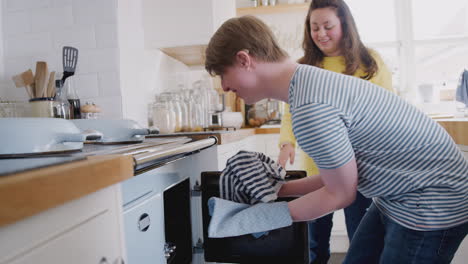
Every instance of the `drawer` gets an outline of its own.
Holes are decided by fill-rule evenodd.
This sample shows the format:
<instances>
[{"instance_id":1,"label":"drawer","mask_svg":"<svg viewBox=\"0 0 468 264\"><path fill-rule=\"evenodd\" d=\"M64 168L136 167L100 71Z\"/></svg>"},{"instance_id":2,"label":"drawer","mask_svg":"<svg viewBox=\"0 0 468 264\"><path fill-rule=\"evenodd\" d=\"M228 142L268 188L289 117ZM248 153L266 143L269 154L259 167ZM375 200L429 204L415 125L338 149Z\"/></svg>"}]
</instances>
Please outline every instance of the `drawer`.
<instances>
[{"instance_id":1,"label":"drawer","mask_svg":"<svg viewBox=\"0 0 468 264\"><path fill-rule=\"evenodd\" d=\"M108 211L82 224L73 228L57 237L55 237L24 255L16 259L11 264L57 263L77 264L90 263L118 263L122 258L119 246L116 242L120 240L117 226L111 224L114 220L115 216Z\"/></svg>"}]
</instances>

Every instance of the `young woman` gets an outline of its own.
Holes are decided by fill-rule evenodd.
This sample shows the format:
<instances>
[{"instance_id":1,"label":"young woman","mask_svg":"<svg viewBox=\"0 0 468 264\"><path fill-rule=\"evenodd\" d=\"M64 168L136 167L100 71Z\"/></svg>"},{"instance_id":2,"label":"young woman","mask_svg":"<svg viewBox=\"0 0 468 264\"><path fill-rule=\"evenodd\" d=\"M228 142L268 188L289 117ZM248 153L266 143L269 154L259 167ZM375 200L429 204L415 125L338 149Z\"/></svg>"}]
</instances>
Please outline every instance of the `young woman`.
<instances>
[{"instance_id":1,"label":"young woman","mask_svg":"<svg viewBox=\"0 0 468 264\"><path fill-rule=\"evenodd\" d=\"M301 196L284 207L282 203L265 204L256 214L259 220L255 226L263 219L273 220L280 211L291 217L293 221L304 221L316 219L333 211L347 207L355 200L357 189L368 198L373 198L373 202L354 235L345 263L450 263L458 247L468 232L468 162L445 130L423 113L397 96L381 87L361 79L307 65L300 65L290 59L277 43L268 27L258 19L250 16L229 19L214 34L207 47L205 67L209 73L221 76L223 90L235 92L249 104L268 97L290 103L294 134L300 146L317 164L319 174L284 184L278 194L284 196ZM240 218L236 224L248 227L252 219ZM248 232L266 230L262 227Z\"/></svg>"},{"instance_id":2,"label":"young woman","mask_svg":"<svg viewBox=\"0 0 468 264\"><path fill-rule=\"evenodd\" d=\"M377 53L365 47L360 38L352 15L349 8L343 0L313 0L310 5L305 22L304 38L303 43L304 55L298 63L316 66L324 69L357 77L371 82L393 92L391 73ZM332 226L333 212L309 223L309 238L311 263L327 263L330 257L330 237ZM278 161L284 168L289 160L292 165L295 158L295 148L296 140L292 131L291 114L287 105L282 120L280 134L280 153ZM350 242L371 201L358 192L355 201L348 207L344 208L348 237ZM300 166L311 176L319 173L314 161L303 152L299 150Z\"/></svg>"}]
</instances>

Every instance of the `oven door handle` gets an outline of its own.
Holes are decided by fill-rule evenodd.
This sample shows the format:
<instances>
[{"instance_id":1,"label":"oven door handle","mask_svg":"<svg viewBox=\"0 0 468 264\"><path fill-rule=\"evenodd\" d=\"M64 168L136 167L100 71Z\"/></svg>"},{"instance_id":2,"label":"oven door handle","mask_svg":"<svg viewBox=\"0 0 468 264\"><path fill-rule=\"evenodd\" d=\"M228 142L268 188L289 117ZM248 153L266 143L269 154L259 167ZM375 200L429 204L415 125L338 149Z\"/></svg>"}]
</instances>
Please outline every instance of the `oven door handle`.
<instances>
[{"instance_id":1,"label":"oven door handle","mask_svg":"<svg viewBox=\"0 0 468 264\"><path fill-rule=\"evenodd\" d=\"M151 152L147 152L133 155L134 161L136 166L152 161L180 154L189 153L195 151L201 150L212 146L217 144L217 140L216 137L211 137L209 138L195 141L183 144L184 145L175 146L165 149L159 151Z\"/></svg>"}]
</instances>

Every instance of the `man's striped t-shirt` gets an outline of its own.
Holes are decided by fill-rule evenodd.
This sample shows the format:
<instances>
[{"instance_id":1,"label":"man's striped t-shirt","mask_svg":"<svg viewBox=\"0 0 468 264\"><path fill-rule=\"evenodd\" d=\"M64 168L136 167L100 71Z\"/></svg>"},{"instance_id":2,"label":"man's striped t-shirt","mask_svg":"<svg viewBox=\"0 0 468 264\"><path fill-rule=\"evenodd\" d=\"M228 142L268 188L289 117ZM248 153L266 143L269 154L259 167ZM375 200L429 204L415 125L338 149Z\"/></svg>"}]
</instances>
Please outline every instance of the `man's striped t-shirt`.
<instances>
[{"instance_id":1,"label":"man's striped t-shirt","mask_svg":"<svg viewBox=\"0 0 468 264\"><path fill-rule=\"evenodd\" d=\"M408 228L418 230L437 230L455 226L468 221L468 162L445 130L423 113L397 96L365 80L324 70L313 66L299 65L290 83L289 94L290 111L292 115L293 131L301 148L323 169L332 169L340 167L355 157L358 168L358 190L367 197L372 197L380 211L398 223Z\"/></svg>"}]
</instances>

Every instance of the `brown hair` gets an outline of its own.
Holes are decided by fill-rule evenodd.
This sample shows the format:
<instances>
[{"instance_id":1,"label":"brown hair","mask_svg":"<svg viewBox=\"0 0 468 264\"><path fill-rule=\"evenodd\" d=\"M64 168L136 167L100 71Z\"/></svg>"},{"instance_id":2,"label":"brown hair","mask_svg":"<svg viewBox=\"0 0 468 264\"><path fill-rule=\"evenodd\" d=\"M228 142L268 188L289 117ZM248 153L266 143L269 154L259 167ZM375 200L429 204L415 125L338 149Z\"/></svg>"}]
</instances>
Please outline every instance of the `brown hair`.
<instances>
[{"instance_id":1,"label":"brown hair","mask_svg":"<svg viewBox=\"0 0 468 264\"><path fill-rule=\"evenodd\" d=\"M304 38L302 46L304 50L304 56L298 60L299 63L312 65L319 67L323 67L323 61L324 55L311 38L311 31L310 20L311 12L317 9L324 8L330 8L335 10L340 21L343 34L342 40L340 44L340 48L344 53L343 55L345 59L346 67L343 73L349 75L353 75L359 68L362 64L367 75L360 77L369 81L378 71L378 67L377 63L370 53L370 49L365 47L361 40L353 17L347 4L342 0L312 0L308 12L305 22L304 34Z\"/></svg>"},{"instance_id":2,"label":"brown hair","mask_svg":"<svg viewBox=\"0 0 468 264\"><path fill-rule=\"evenodd\" d=\"M222 24L212 37L206 49L206 54L205 69L212 75L219 75L223 73L225 68L234 64L236 53L242 50L247 50L251 56L261 61L268 62L276 62L288 57L287 53L279 46L275 39L273 34L267 25L257 18L250 16L243 16L241 17L231 18Z\"/></svg>"}]
</instances>

